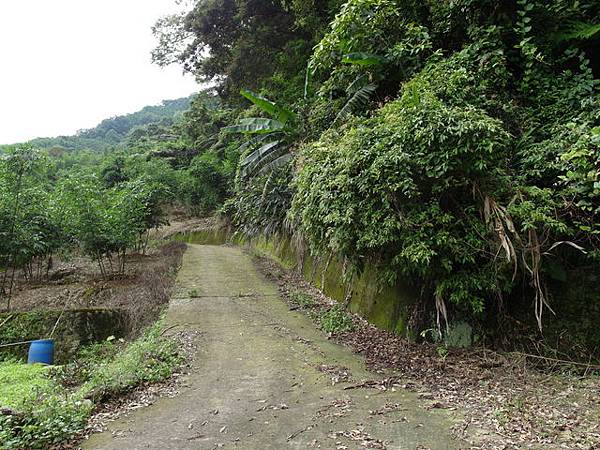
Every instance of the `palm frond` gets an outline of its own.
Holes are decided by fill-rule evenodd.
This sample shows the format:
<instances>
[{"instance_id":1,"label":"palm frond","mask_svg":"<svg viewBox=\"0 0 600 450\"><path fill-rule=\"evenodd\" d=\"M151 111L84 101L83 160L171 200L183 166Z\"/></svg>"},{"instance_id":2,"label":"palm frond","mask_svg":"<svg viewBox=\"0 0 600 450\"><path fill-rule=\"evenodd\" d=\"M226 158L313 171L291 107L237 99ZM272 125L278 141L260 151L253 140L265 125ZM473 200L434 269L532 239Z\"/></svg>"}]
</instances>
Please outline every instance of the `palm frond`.
<instances>
[{"instance_id":1,"label":"palm frond","mask_svg":"<svg viewBox=\"0 0 600 450\"><path fill-rule=\"evenodd\" d=\"M275 170L283 166L293 159L293 154L289 152L277 158L271 162L265 164L258 172L259 176Z\"/></svg>"},{"instance_id":2,"label":"palm frond","mask_svg":"<svg viewBox=\"0 0 600 450\"><path fill-rule=\"evenodd\" d=\"M373 95L378 86L374 84L370 83L357 89L347 101L338 113L333 123L335 124L342 120L352 113L355 113L365 108L368 104L372 95Z\"/></svg>"},{"instance_id":3,"label":"palm frond","mask_svg":"<svg viewBox=\"0 0 600 450\"><path fill-rule=\"evenodd\" d=\"M359 76L346 88L346 92L348 96L350 96L357 92L359 90L366 84L368 84L364 81L367 80L367 76L368 75L364 74Z\"/></svg>"},{"instance_id":4,"label":"palm frond","mask_svg":"<svg viewBox=\"0 0 600 450\"><path fill-rule=\"evenodd\" d=\"M373 66L377 66L382 65L386 63L386 59L382 56L370 53L364 52L356 52L345 55L342 61L343 63L362 66L364 67Z\"/></svg>"},{"instance_id":5,"label":"palm frond","mask_svg":"<svg viewBox=\"0 0 600 450\"><path fill-rule=\"evenodd\" d=\"M245 158L240 164L241 167L245 167L255 162L260 159L265 157L267 155L280 144L280 141L273 141L275 142L270 142L262 146L253 152Z\"/></svg>"},{"instance_id":6,"label":"palm frond","mask_svg":"<svg viewBox=\"0 0 600 450\"><path fill-rule=\"evenodd\" d=\"M277 145L273 145L268 148L262 148L253 153L252 157L252 161L245 165L241 165L241 174L245 177L251 177L268 172L270 170L275 168L274 162L284 156L289 155L291 158L291 153L287 145L281 145L277 141Z\"/></svg>"},{"instance_id":7,"label":"palm frond","mask_svg":"<svg viewBox=\"0 0 600 450\"><path fill-rule=\"evenodd\" d=\"M277 103L271 101L246 89L242 89L240 93L242 96L249 100L265 112L278 120L284 124L296 117L296 114L289 109Z\"/></svg>"},{"instance_id":8,"label":"palm frond","mask_svg":"<svg viewBox=\"0 0 600 450\"><path fill-rule=\"evenodd\" d=\"M596 37L600 32L600 23L589 23L578 21L574 21L567 24L564 28L554 35L554 40L557 42L561 42L573 40L587 40Z\"/></svg>"},{"instance_id":9,"label":"palm frond","mask_svg":"<svg viewBox=\"0 0 600 450\"><path fill-rule=\"evenodd\" d=\"M239 121L237 124L229 126L223 128L223 131L230 133L259 134L267 134L282 130L285 124L278 120L263 118L246 118Z\"/></svg>"},{"instance_id":10,"label":"palm frond","mask_svg":"<svg viewBox=\"0 0 600 450\"><path fill-rule=\"evenodd\" d=\"M263 134L261 135L257 135L248 140L240 145L238 148L238 153L241 155L245 153L249 148L253 147L258 144L269 138L269 140L272 136L273 135Z\"/></svg>"}]
</instances>

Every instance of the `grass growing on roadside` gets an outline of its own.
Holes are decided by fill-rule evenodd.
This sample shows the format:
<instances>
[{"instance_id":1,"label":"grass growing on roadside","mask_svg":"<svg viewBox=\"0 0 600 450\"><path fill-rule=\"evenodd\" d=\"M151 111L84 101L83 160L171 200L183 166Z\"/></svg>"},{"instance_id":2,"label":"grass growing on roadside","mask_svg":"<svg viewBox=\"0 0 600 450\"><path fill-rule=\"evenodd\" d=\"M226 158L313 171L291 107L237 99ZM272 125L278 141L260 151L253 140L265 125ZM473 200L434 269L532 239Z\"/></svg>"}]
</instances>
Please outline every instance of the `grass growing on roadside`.
<instances>
[{"instance_id":1,"label":"grass growing on roadside","mask_svg":"<svg viewBox=\"0 0 600 450\"><path fill-rule=\"evenodd\" d=\"M183 360L176 342L161 335L163 323L159 322L146 330L142 337L130 344L108 341L82 349L75 361L67 365L53 368L27 365L12 362L0 363L0 407L11 408L12 414L0 416L0 449L5 450L29 449L34 450L50 448L68 440L83 429L96 404L129 391L142 384L160 382L170 377Z\"/></svg>"},{"instance_id":2,"label":"grass growing on roadside","mask_svg":"<svg viewBox=\"0 0 600 450\"><path fill-rule=\"evenodd\" d=\"M345 310L338 305L334 305L320 317L320 325L324 332L335 334L353 330L355 328L351 318Z\"/></svg>"},{"instance_id":3,"label":"grass growing on roadside","mask_svg":"<svg viewBox=\"0 0 600 450\"><path fill-rule=\"evenodd\" d=\"M48 368L40 365L26 365L16 362L9 361L5 362L0 362L0 406L7 408L16 409L20 408L23 404L35 399L37 394L51 392L53 383L48 377Z\"/></svg>"},{"instance_id":4,"label":"grass growing on roadside","mask_svg":"<svg viewBox=\"0 0 600 450\"><path fill-rule=\"evenodd\" d=\"M183 357L179 354L177 342L163 337L161 333L163 328L160 322L149 328L142 337L125 348L123 352L118 352L113 358L97 364L95 370L91 372L89 378L80 389L78 396L96 401L101 401L125 392L143 383L155 383L169 378L177 366L183 362Z\"/></svg>"},{"instance_id":5,"label":"grass growing on roadside","mask_svg":"<svg viewBox=\"0 0 600 450\"><path fill-rule=\"evenodd\" d=\"M307 309L312 309L315 305L315 300L309 295L301 291L297 290L292 292L289 294L292 301L302 308Z\"/></svg>"}]
</instances>

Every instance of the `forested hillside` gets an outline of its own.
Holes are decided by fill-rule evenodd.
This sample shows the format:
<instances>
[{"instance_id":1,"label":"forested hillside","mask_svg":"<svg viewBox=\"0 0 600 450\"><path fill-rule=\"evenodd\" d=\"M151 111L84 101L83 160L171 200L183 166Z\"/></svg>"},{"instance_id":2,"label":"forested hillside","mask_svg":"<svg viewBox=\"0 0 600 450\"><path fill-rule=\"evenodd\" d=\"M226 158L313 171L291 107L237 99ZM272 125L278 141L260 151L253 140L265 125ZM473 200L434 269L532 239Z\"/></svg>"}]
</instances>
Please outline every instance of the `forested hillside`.
<instances>
[{"instance_id":1,"label":"forested hillside","mask_svg":"<svg viewBox=\"0 0 600 450\"><path fill-rule=\"evenodd\" d=\"M47 138L35 138L28 143L40 149L52 149L56 152L62 150L80 150L103 151L116 147L122 147L130 136L134 139L138 139L143 135L150 133L156 138L169 139L168 132L170 128L190 105L193 96L172 100L165 100L159 105L147 106L137 112L114 117L104 120L94 128L81 130L74 136L63 136Z\"/></svg>"}]
</instances>

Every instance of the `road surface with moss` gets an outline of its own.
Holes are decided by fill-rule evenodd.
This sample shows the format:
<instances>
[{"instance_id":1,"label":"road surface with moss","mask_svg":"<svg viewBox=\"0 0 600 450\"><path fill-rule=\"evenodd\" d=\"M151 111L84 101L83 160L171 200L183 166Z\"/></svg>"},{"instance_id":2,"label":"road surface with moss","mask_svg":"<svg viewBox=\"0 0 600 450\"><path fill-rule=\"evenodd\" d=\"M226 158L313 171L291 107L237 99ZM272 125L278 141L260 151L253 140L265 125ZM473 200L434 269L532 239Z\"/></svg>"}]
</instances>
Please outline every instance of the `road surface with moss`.
<instances>
[{"instance_id":1,"label":"road surface with moss","mask_svg":"<svg viewBox=\"0 0 600 450\"><path fill-rule=\"evenodd\" d=\"M381 376L368 372L360 358L345 348L331 341L301 312L293 311L278 295L277 287L265 279L254 267L251 258L240 249L224 246L188 245L167 316L168 325L198 331L198 348L191 371L182 385L178 397L161 399L149 407L140 409L110 424L107 431L92 436L82 447L87 450L156 449L330 449L447 449L460 447L460 443L451 439L450 430L453 421L449 411L427 410L414 393L401 389L382 390L358 387L363 380L375 380Z\"/></svg>"}]
</instances>

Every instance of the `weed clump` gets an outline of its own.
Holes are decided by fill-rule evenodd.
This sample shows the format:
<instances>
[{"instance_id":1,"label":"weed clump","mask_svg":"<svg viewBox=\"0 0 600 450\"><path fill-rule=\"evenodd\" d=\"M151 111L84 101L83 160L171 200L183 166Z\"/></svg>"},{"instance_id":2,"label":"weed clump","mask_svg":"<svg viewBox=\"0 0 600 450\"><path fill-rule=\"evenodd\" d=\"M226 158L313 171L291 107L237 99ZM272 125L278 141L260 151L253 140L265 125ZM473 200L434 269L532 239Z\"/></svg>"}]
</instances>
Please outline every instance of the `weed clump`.
<instances>
[{"instance_id":1,"label":"weed clump","mask_svg":"<svg viewBox=\"0 0 600 450\"><path fill-rule=\"evenodd\" d=\"M332 334L336 334L351 331L354 329L354 325L350 316L345 310L338 305L334 305L320 317L320 325L323 331Z\"/></svg>"},{"instance_id":2,"label":"weed clump","mask_svg":"<svg viewBox=\"0 0 600 450\"><path fill-rule=\"evenodd\" d=\"M300 307L304 309L310 309L314 308L316 304L314 299L309 295L300 291L295 291L290 294L290 299Z\"/></svg>"},{"instance_id":3,"label":"weed clump","mask_svg":"<svg viewBox=\"0 0 600 450\"><path fill-rule=\"evenodd\" d=\"M111 339L82 349L75 361L67 365L52 368L35 365L26 365L9 361L0 363L0 443L3 450L29 449L33 450L53 448L72 438L85 427L95 405L147 383L155 383L168 379L183 360L176 341L162 336L163 323L160 321L145 331L139 339L129 344L121 340Z\"/></svg>"}]
</instances>

